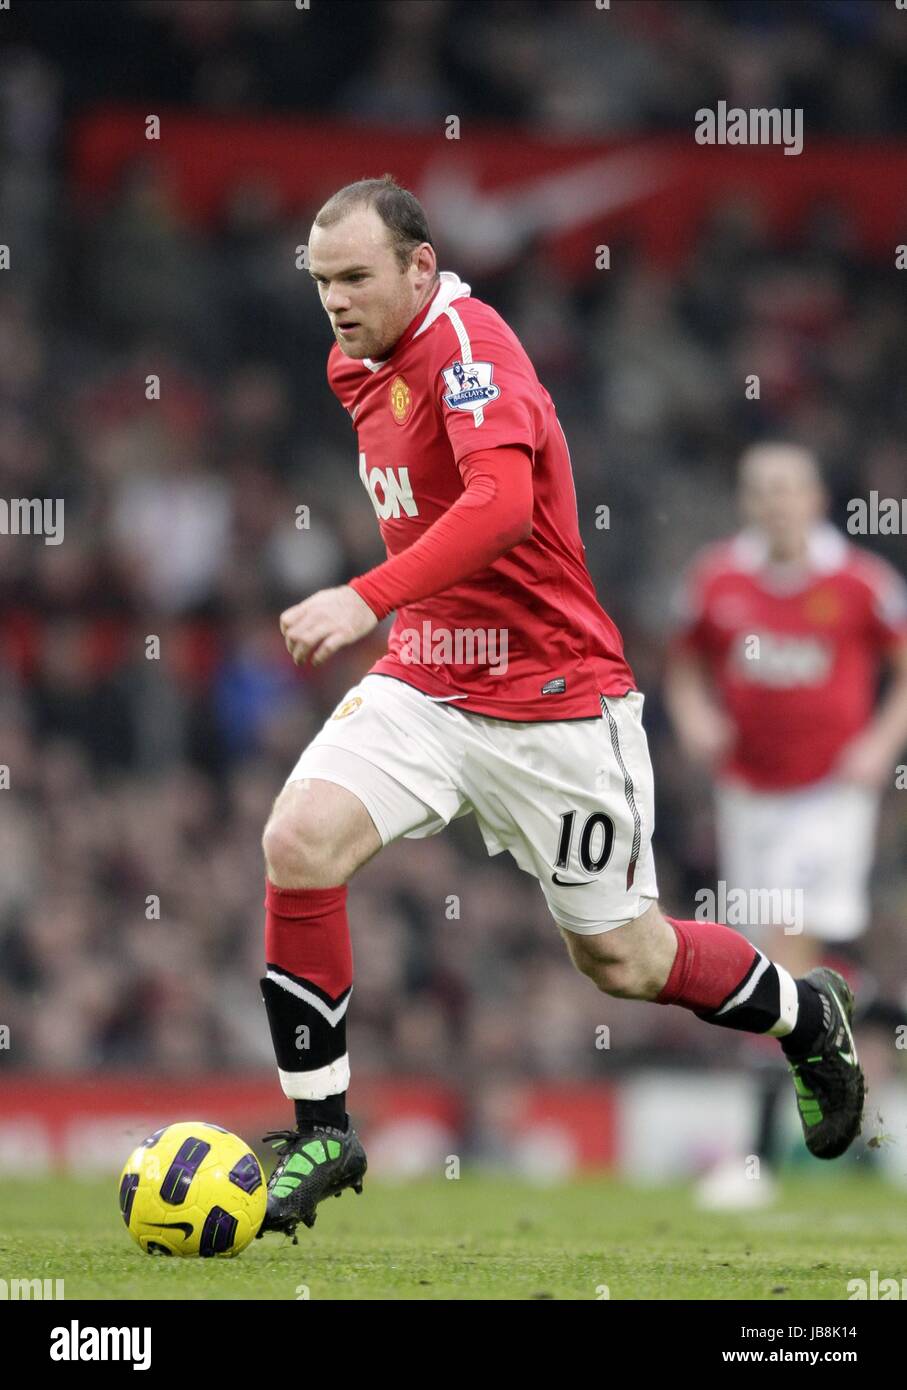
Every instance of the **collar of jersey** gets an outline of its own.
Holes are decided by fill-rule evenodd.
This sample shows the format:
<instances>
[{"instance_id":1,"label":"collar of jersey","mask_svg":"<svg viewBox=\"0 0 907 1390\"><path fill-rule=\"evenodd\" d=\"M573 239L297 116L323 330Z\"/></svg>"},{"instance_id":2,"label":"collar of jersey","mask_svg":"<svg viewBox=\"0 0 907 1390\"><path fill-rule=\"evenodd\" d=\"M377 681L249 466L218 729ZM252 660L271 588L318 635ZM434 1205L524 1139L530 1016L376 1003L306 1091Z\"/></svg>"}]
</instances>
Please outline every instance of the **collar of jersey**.
<instances>
[{"instance_id":1,"label":"collar of jersey","mask_svg":"<svg viewBox=\"0 0 907 1390\"><path fill-rule=\"evenodd\" d=\"M768 545L765 536L756 528L746 529L738 534L733 543L735 561L741 569L751 572L762 571L777 581L781 587L797 588L814 574L832 573L840 569L844 562L847 548L846 538L831 523L820 523L813 527L808 538L806 564L776 565L769 560Z\"/></svg>"},{"instance_id":2,"label":"collar of jersey","mask_svg":"<svg viewBox=\"0 0 907 1390\"><path fill-rule=\"evenodd\" d=\"M457 274L445 271L440 273L440 282L435 294L422 311L414 317L395 346L390 356L392 357L403 347L430 327L454 300L470 296L472 287L461 280ZM380 370L390 359L376 360L365 358L363 362L367 369L373 372Z\"/></svg>"}]
</instances>

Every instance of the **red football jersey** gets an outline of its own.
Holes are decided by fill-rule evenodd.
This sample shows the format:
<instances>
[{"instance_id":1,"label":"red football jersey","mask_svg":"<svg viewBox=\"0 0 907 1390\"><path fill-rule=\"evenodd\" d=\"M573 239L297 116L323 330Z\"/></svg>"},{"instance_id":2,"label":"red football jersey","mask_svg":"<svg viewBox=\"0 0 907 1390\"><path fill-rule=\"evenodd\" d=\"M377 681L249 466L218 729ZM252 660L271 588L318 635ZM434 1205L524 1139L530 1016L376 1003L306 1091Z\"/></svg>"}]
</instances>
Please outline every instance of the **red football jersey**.
<instances>
[{"instance_id":1,"label":"red football jersey","mask_svg":"<svg viewBox=\"0 0 907 1390\"><path fill-rule=\"evenodd\" d=\"M398 608L386 653L371 671L394 676L437 698L450 698L474 713L521 721L601 717L600 694L621 695L635 688L618 630L598 604L579 531L575 493L567 444L552 402L515 334L489 305L470 297L470 287L444 271L438 289L383 362L350 359L335 344L328 359L328 383L351 417L358 436L359 473L374 506L389 557L407 549L465 490L457 463L472 454L499 446L526 446L533 458L533 534L481 571L430 598Z\"/></svg>"},{"instance_id":2,"label":"red football jersey","mask_svg":"<svg viewBox=\"0 0 907 1390\"><path fill-rule=\"evenodd\" d=\"M865 727L872 714L880 671L886 651L907 639L907 586L885 561L853 545L833 527L824 524L816 527L810 539L808 564L795 570L768 565L766 543L756 532L744 531L732 540L706 549L694 564L683 595L683 626L675 641L700 653L708 663L723 706L736 726L736 743L721 772L740 778L756 789L784 789L808 784L830 773L845 745Z\"/></svg>"}]
</instances>

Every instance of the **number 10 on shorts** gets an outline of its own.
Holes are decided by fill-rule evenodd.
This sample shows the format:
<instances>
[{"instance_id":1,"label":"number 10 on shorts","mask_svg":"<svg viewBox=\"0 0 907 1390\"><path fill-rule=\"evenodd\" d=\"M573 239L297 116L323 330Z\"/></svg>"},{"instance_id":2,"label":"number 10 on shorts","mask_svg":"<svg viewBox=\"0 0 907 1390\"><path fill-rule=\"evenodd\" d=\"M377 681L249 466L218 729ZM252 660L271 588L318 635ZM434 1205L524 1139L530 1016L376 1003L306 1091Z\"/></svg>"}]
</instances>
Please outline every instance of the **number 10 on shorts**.
<instances>
[{"instance_id":1,"label":"number 10 on shorts","mask_svg":"<svg viewBox=\"0 0 907 1390\"><path fill-rule=\"evenodd\" d=\"M609 862L613 848L615 828L612 819L604 812L594 812L585 818L579 838L579 860L584 871L591 874L601 872ZM576 811L563 812L560 818L561 825L555 864L556 869L567 869L572 848Z\"/></svg>"}]
</instances>

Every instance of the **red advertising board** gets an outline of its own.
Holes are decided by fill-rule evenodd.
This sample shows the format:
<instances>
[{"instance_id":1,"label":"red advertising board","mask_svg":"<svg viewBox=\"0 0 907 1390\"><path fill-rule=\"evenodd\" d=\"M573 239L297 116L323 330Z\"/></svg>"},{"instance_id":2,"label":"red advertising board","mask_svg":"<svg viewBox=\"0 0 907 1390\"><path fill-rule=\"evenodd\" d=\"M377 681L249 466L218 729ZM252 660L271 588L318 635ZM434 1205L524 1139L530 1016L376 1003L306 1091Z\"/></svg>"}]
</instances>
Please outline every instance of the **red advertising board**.
<instances>
[{"instance_id":1,"label":"red advertising board","mask_svg":"<svg viewBox=\"0 0 907 1390\"><path fill-rule=\"evenodd\" d=\"M531 246L544 245L566 273L590 274L596 269L595 244L629 238L654 262L669 267L683 263L714 207L734 200L751 205L774 237L792 237L816 208L832 204L848 217L857 243L882 259L893 259L896 241L903 240L907 199L907 143L814 141L806 129L802 153L786 154L782 146L698 145L692 120L689 135L614 142L545 137L508 128L468 126L455 141L446 138L444 127L432 132L300 118L216 116L161 110L159 139L146 139L146 111L114 106L92 111L74 123L69 154L71 174L81 211L103 215L108 195L128 176L141 173L161 182L189 223L206 228L221 222L239 189L271 201L284 216L299 218L299 242L303 244L313 212L333 191L347 182L388 172L421 196L441 247L475 272L511 263Z\"/></svg>"},{"instance_id":2,"label":"red advertising board","mask_svg":"<svg viewBox=\"0 0 907 1390\"><path fill-rule=\"evenodd\" d=\"M25 1175L59 1167L86 1175L119 1171L132 1149L159 1126L181 1120L208 1120L239 1133L256 1147L265 1131L292 1124L291 1109L270 1072L177 1080L140 1075L102 1077L23 1073L0 1085L0 1170ZM471 1103L456 1089L424 1079L363 1077L355 1080L349 1103L357 1127L368 1147L371 1171L388 1175L441 1174L448 1158L490 1149L534 1174L612 1167L617 1149L614 1093L608 1085L511 1086L483 1116L483 1133L477 1149Z\"/></svg>"}]
</instances>

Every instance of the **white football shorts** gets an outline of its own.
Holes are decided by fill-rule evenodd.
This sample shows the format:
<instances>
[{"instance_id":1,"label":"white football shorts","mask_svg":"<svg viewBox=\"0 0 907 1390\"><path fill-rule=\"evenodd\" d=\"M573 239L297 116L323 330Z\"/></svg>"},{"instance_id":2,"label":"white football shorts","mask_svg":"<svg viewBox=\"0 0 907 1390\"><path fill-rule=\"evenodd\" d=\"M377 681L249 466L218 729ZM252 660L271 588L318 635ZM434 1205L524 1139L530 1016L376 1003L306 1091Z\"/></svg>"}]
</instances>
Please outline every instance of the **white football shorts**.
<instances>
[{"instance_id":1,"label":"white football shorts","mask_svg":"<svg viewBox=\"0 0 907 1390\"><path fill-rule=\"evenodd\" d=\"M453 819L474 812L489 855L508 850L520 868L538 878L556 924L579 934L597 934L639 917L658 896L651 843L654 820L653 774L642 721L643 695L633 691L622 697L602 697L600 718L542 722L514 722L464 712L455 701L434 699L394 677L370 674L349 691L301 756L287 780L322 779L347 788L364 804L385 845L401 837L420 838L438 833Z\"/></svg>"},{"instance_id":2,"label":"white football shorts","mask_svg":"<svg viewBox=\"0 0 907 1390\"><path fill-rule=\"evenodd\" d=\"M786 931L801 930L828 942L852 940L864 932L870 917L869 881L873 860L880 799L875 791L831 778L800 788L770 792L754 790L739 782L721 782L716 791L716 825L720 877L725 883L729 900L731 888L749 893L775 889L781 903L799 898L798 921L789 912L781 923ZM752 929L740 926L752 937Z\"/></svg>"}]
</instances>

